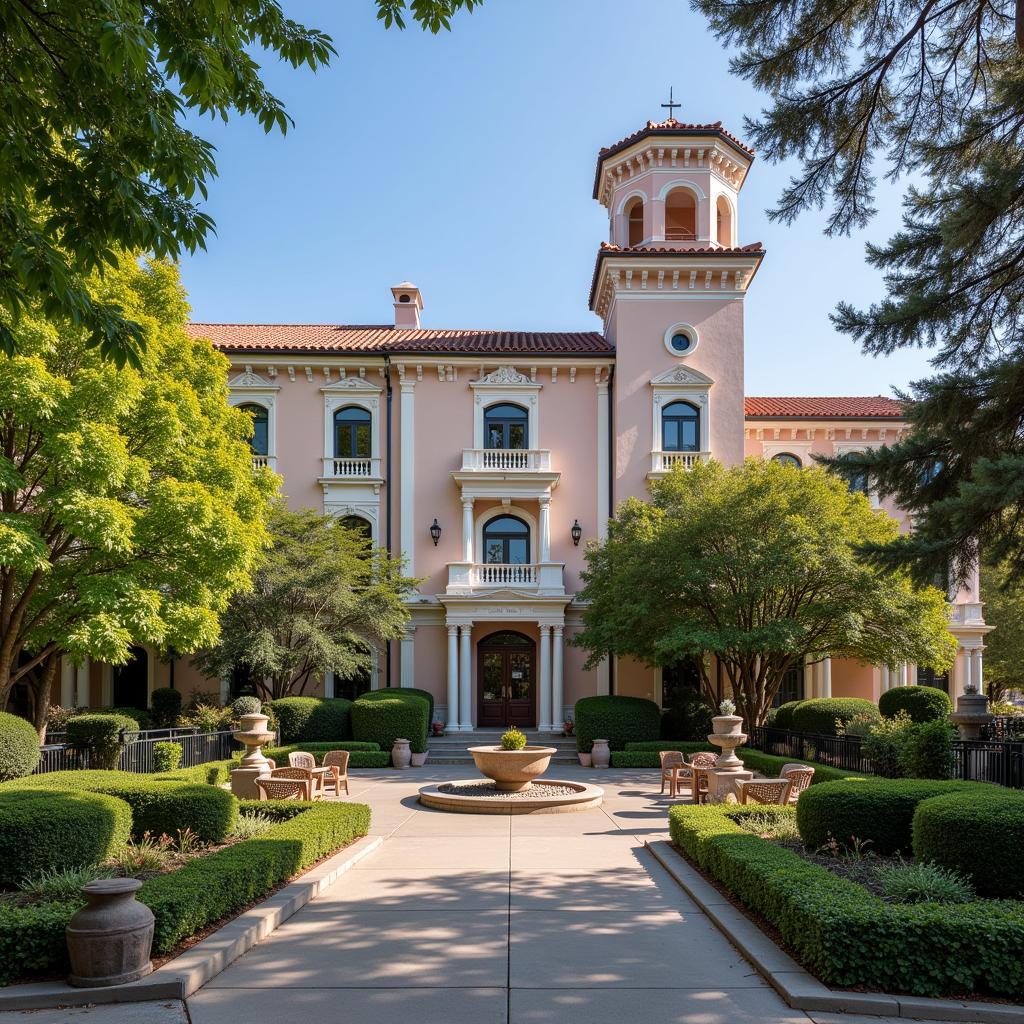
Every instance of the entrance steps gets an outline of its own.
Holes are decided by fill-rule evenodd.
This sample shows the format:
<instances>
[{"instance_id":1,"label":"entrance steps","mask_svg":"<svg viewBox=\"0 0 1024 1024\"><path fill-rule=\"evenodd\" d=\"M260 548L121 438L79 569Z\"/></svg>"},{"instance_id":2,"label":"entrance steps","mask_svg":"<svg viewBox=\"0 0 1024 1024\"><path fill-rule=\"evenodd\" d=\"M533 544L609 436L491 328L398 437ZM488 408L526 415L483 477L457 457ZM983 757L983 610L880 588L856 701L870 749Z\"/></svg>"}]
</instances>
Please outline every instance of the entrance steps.
<instances>
[{"instance_id":1,"label":"entrance steps","mask_svg":"<svg viewBox=\"0 0 1024 1024\"><path fill-rule=\"evenodd\" d=\"M499 744L503 729L478 729L471 732L464 732L429 738L428 764L473 764L472 756L466 748L473 746L494 745ZM578 764L575 738L542 732L535 729L524 729L528 745L541 745L556 748L557 752L552 758L552 764Z\"/></svg>"}]
</instances>

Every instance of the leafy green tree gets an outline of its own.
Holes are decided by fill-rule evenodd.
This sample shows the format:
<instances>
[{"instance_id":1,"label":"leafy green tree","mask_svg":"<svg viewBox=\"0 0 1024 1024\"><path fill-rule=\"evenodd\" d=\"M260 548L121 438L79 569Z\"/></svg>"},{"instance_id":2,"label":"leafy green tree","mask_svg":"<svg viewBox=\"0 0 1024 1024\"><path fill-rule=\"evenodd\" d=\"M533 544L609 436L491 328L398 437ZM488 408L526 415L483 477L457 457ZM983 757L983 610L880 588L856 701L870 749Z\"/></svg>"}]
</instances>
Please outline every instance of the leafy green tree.
<instances>
[{"instance_id":1,"label":"leafy green tree","mask_svg":"<svg viewBox=\"0 0 1024 1024\"><path fill-rule=\"evenodd\" d=\"M217 171L213 146L185 127L188 115L205 114L225 120L234 113L254 116L265 131L285 131L291 122L280 100L266 88L254 51L316 71L336 53L331 37L288 18L277 0L15 0L0 4L0 133L5 141L0 156L0 311L0 351L15 352L19 317L37 312L85 326L90 342L118 362L137 361L146 332L113 301L101 301L88 284L88 274L115 264L118 250L150 252L169 259L204 246L214 222L196 203ZM410 0L411 18L433 33L448 27L455 11L472 8L481 0ZM385 26L405 27L406 0L374 0Z\"/></svg>"},{"instance_id":2,"label":"leafy green tree","mask_svg":"<svg viewBox=\"0 0 1024 1024\"><path fill-rule=\"evenodd\" d=\"M693 0L719 36L738 51L731 68L773 97L771 106L746 126L754 143L770 160L795 160L799 168L770 216L787 224L805 209L829 206L826 230L831 234L865 226L873 216L877 168L891 181L909 175L916 183L905 191L904 228L885 244L868 245L867 261L884 273L886 295L866 311L841 302L833 321L872 355L911 346L934 347L935 377L915 383L906 395L911 431L898 444L846 460L843 473L870 473L876 487L914 514L914 532L874 549L876 557L891 564L909 564L919 580L932 580L951 567L959 580L972 571L978 552L1020 574L1024 566L1024 349L1021 344L1024 291L1024 62L1014 39L1015 20L1023 27L1020 1L859 0L851 3Z\"/></svg>"},{"instance_id":3,"label":"leafy green tree","mask_svg":"<svg viewBox=\"0 0 1024 1024\"><path fill-rule=\"evenodd\" d=\"M390 559L384 551L372 549L369 541L356 531L346 529L337 518L307 509L295 511L276 503L267 522L272 542L255 573L253 589L236 594L221 621L220 643L193 659L202 672L223 679L239 668L246 671L265 700L301 694L328 670L347 678L369 668L373 648L401 636L409 616L404 600L419 581L402 575L400 559Z\"/></svg>"},{"instance_id":4,"label":"leafy green tree","mask_svg":"<svg viewBox=\"0 0 1024 1024\"><path fill-rule=\"evenodd\" d=\"M36 686L35 719L43 727L58 655L117 663L126 662L132 643L189 651L216 642L219 617L232 593L249 585L251 568L265 540L264 519L277 479L269 472L254 473L246 439L252 428L246 415L227 404L227 358L185 332L189 309L175 267L160 261L139 262L125 254L116 270L89 282L95 301L118 306L139 325L147 345L140 351L141 368L118 367L89 346L88 328L51 320L38 311L7 324L17 338L17 355L0 355L0 709L6 706L13 685L23 680Z\"/></svg>"},{"instance_id":5,"label":"leafy green tree","mask_svg":"<svg viewBox=\"0 0 1024 1024\"><path fill-rule=\"evenodd\" d=\"M984 566L981 572L981 596L984 603L985 621L996 628L985 638L984 667L984 688L993 704L1002 701L1010 691L1024 691L1024 584L1003 566L994 567Z\"/></svg>"},{"instance_id":6,"label":"leafy green tree","mask_svg":"<svg viewBox=\"0 0 1024 1024\"><path fill-rule=\"evenodd\" d=\"M697 656L705 692L715 699L709 654L721 664L739 710L748 723L762 723L788 669L830 655L889 665L906 659L941 669L951 664L957 645L947 628L948 616L944 595L934 587L916 587L905 572L870 566L856 552L864 542L883 542L896 535L898 524L835 476L817 467L803 470L769 461L750 460L731 469L713 462L678 471L653 484L651 501L630 498L620 505L605 543L589 548L582 592L584 629L573 641L588 650L591 668L608 652L656 665L672 664L685 656Z\"/></svg>"}]
</instances>

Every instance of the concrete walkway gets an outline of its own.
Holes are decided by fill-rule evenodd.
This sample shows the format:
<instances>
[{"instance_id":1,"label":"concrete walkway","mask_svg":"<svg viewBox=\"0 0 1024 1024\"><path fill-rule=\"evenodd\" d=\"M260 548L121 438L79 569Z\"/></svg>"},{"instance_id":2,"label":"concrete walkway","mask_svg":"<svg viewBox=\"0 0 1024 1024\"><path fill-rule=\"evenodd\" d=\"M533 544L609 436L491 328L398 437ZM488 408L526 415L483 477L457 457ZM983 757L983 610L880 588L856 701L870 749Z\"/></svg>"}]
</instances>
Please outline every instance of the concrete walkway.
<instances>
[{"instance_id":1,"label":"concrete walkway","mask_svg":"<svg viewBox=\"0 0 1024 1024\"><path fill-rule=\"evenodd\" d=\"M427 782L468 775L462 767L359 774L351 798L372 805L374 833L387 837L381 848L187 1002L192 1024L245 1024L258 1019L281 1024L345 1021L373 1024L405 1020L428 1024L616 1024L637 1019L638 1024L857 1024L859 1018L790 1010L642 847L646 838L665 835L668 801L658 797L657 772L594 772L568 767L558 775L597 782L607 791L603 809L562 815L484 816L450 814L419 808L414 795Z\"/></svg>"}]
</instances>

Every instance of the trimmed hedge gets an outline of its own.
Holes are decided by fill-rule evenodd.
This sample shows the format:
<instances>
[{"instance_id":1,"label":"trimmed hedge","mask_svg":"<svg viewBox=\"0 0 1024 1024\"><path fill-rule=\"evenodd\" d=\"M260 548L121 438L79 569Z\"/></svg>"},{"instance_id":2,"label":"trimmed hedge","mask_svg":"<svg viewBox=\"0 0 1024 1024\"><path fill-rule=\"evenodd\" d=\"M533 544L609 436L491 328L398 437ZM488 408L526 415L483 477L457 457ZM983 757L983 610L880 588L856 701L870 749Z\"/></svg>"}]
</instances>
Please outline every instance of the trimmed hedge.
<instances>
[{"instance_id":1,"label":"trimmed hedge","mask_svg":"<svg viewBox=\"0 0 1024 1024\"><path fill-rule=\"evenodd\" d=\"M792 718L793 722L792 730L831 736L837 735L836 723L837 719L845 723L860 714L879 716L877 707L872 701L860 698L816 698L803 701L794 709Z\"/></svg>"},{"instance_id":2,"label":"trimmed hedge","mask_svg":"<svg viewBox=\"0 0 1024 1024\"><path fill-rule=\"evenodd\" d=\"M358 698L352 706L351 719L354 739L377 743L382 751L390 753L396 738L408 738L412 752L421 753L427 751L427 741L429 702L412 688L387 688L368 693Z\"/></svg>"},{"instance_id":3,"label":"trimmed hedge","mask_svg":"<svg viewBox=\"0 0 1024 1024\"><path fill-rule=\"evenodd\" d=\"M744 807L678 805L669 810L670 833L676 844L704 870L712 875L752 911L761 915L775 928L800 961L826 984L932 996L959 995L968 990L1016 999L1024 995L1024 910L1018 902L981 901L965 904L887 904L864 887L840 877L786 849L742 830L735 820L752 809ZM809 794L825 787L815 787L801 795L797 813Z\"/></svg>"},{"instance_id":4,"label":"trimmed hedge","mask_svg":"<svg viewBox=\"0 0 1024 1024\"><path fill-rule=\"evenodd\" d=\"M760 772L767 777L777 778L783 766L787 764L805 764L815 769L812 785L847 779L865 779L864 774L839 769L813 761L798 758L766 754L762 752L746 748L739 748L736 752L748 769Z\"/></svg>"},{"instance_id":5,"label":"trimmed hedge","mask_svg":"<svg viewBox=\"0 0 1024 1024\"><path fill-rule=\"evenodd\" d=\"M715 751L706 743L695 741L632 741L627 743L625 750L611 752L611 767L618 768L658 769L660 765L659 752L665 750L679 751L686 756L702 751Z\"/></svg>"},{"instance_id":6,"label":"trimmed hedge","mask_svg":"<svg viewBox=\"0 0 1024 1024\"><path fill-rule=\"evenodd\" d=\"M97 769L104 770L117 768L122 748L122 731L136 732L139 727L134 719L121 714L96 712L72 717L68 722L66 730L68 742L73 745L89 746L91 754L91 761Z\"/></svg>"},{"instance_id":7,"label":"trimmed hedge","mask_svg":"<svg viewBox=\"0 0 1024 1024\"><path fill-rule=\"evenodd\" d=\"M158 775L143 775L119 771L75 770L48 773L0 787L0 796L8 789L24 789L102 793L122 799L132 808L132 836L137 839L147 832L154 836L165 834L173 837L179 829L191 828L202 842L221 842L237 821L238 801L232 794L213 785L195 782L178 778L181 773L171 772ZM210 770L211 765L198 766Z\"/></svg>"},{"instance_id":8,"label":"trimmed hedge","mask_svg":"<svg viewBox=\"0 0 1024 1024\"><path fill-rule=\"evenodd\" d=\"M397 690L403 694L417 696L426 700L429 706L428 717L428 724L434 720L435 701L434 696L431 692L420 688L412 687L395 687L374 691L368 691L360 695L358 699L370 696L375 693L393 693Z\"/></svg>"},{"instance_id":9,"label":"trimmed hedge","mask_svg":"<svg viewBox=\"0 0 1024 1024\"><path fill-rule=\"evenodd\" d=\"M660 736L661 710L655 702L641 698L624 696L594 696L580 699L575 703L574 716L577 751L587 753L591 752L594 738L606 738L612 751L624 751L628 742L654 740Z\"/></svg>"},{"instance_id":10,"label":"trimmed hedge","mask_svg":"<svg viewBox=\"0 0 1024 1024\"><path fill-rule=\"evenodd\" d=\"M31 723L19 716L0 711L0 782L29 776L39 764L40 754L40 746L37 733Z\"/></svg>"},{"instance_id":11,"label":"trimmed hedge","mask_svg":"<svg viewBox=\"0 0 1024 1024\"><path fill-rule=\"evenodd\" d=\"M391 751L381 751L376 743L361 741L346 741L338 743L299 744L277 747L263 747L264 756L272 759L280 766L286 765L289 753L301 751L313 754L318 764L322 764L324 753L334 750L350 750L349 769L387 768L391 765Z\"/></svg>"},{"instance_id":12,"label":"trimmed hedge","mask_svg":"<svg viewBox=\"0 0 1024 1024\"><path fill-rule=\"evenodd\" d=\"M169 741L155 743L153 747L154 773L164 773L174 771L180 767L183 754L183 749L180 743Z\"/></svg>"},{"instance_id":13,"label":"trimmed hedge","mask_svg":"<svg viewBox=\"0 0 1024 1024\"><path fill-rule=\"evenodd\" d=\"M935 687L918 685L891 688L880 696L878 704L879 710L884 717L891 718L896 717L900 711L905 711L914 723L920 723L948 718L953 709L952 701L944 691Z\"/></svg>"},{"instance_id":14,"label":"trimmed hedge","mask_svg":"<svg viewBox=\"0 0 1024 1024\"><path fill-rule=\"evenodd\" d=\"M150 907L155 916L154 953L165 954L204 927L264 897L271 889L368 832L371 813L366 805L334 802L289 802L285 810L272 801L252 805L261 811L285 818L262 835L192 861L176 871L147 880L138 892L138 899ZM0 902L0 985L34 972L65 973L69 970L64 930L80 902L20 906Z\"/></svg>"},{"instance_id":15,"label":"trimmed hedge","mask_svg":"<svg viewBox=\"0 0 1024 1024\"><path fill-rule=\"evenodd\" d=\"M88 714L99 715L108 715L131 719L133 723L133 731L149 729L152 725L152 719L148 710L132 707L102 707L89 710Z\"/></svg>"},{"instance_id":16,"label":"trimmed hedge","mask_svg":"<svg viewBox=\"0 0 1024 1024\"><path fill-rule=\"evenodd\" d=\"M660 741L650 743L634 742L627 744L627 750L612 753L611 764L614 768L656 769L660 767L659 750L678 750L687 756L702 751L718 752L708 744L695 742L681 743L667 743ZM777 777L784 764L804 763L816 769L813 783L817 783L864 776L809 761L803 761L796 758L770 755L746 748L738 748L737 753L746 766L769 777Z\"/></svg>"},{"instance_id":17,"label":"trimmed hedge","mask_svg":"<svg viewBox=\"0 0 1024 1024\"><path fill-rule=\"evenodd\" d=\"M774 710L774 718L772 723L773 727L790 731L794 730L793 718L795 710L805 701L799 700L784 703Z\"/></svg>"},{"instance_id":18,"label":"trimmed hedge","mask_svg":"<svg viewBox=\"0 0 1024 1024\"><path fill-rule=\"evenodd\" d=\"M340 698L329 699L299 696L282 698L269 702L279 723L282 743L347 740L353 738L350 716L352 701Z\"/></svg>"},{"instance_id":19,"label":"trimmed hedge","mask_svg":"<svg viewBox=\"0 0 1024 1024\"><path fill-rule=\"evenodd\" d=\"M25 877L45 871L58 871L94 864L106 859L123 849L131 834L132 813L128 803L112 796L85 792L42 792L34 790L6 790L0 793L0 884L13 887Z\"/></svg>"},{"instance_id":20,"label":"trimmed hedge","mask_svg":"<svg viewBox=\"0 0 1024 1024\"><path fill-rule=\"evenodd\" d=\"M919 803L913 817L912 831L914 857L919 860L936 862L973 879L979 896L1020 899L1024 888L1024 793L993 787L986 787L990 792L953 793L924 800Z\"/></svg>"},{"instance_id":21,"label":"trimmed hedge","mask_svg":"<svg viewBox=\"0 0 1024 1024\"><path fill-rule=\"evenodd\" d=\"M816 786L801 795L797 808L797 822L802 840L808 848L819 849L832 838L842 845L848 845L852 837L871 842L870 850L878 854L890 854L900 851L909 852L912 848L912 824L916 807L922 800L950 793L962 793L973 797L988 790L988 783L908 779L876 779L839 780Z\"/></svg>"},{"instance_id":22,"label":"trimmed hedge","mask_svg":"<svg viewBox=\"0 0 1024 1024\"><path fill-rule=\"evenodd\" d=\"M172 727L181 713L182 703L182 696L180 691L169 687L162 687L153 690L151 696L151 715L154 725L158 728Z\"/></svg>"}]
</instances>

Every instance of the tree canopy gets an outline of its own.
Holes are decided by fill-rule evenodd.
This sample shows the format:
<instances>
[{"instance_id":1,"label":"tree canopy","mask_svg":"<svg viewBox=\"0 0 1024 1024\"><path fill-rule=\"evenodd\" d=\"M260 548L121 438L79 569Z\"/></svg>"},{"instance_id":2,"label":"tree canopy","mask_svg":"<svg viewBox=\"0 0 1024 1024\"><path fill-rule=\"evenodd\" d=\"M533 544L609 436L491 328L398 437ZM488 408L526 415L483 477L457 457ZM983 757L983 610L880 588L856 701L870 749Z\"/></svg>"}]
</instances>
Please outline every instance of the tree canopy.
<instances>
[{"instance_id":1,"label":"tree canopy","mask_svg":"<svg viewBox=\"0 0 1024 1024\"><path fill-rule=\"evenodd\" d=\"M897 534L897 523L834 475L820 468L800 469L770 461L751 460L729 469L714 461L677 471L652 484L650 501L630 498L619 506L605 542L588 549L581 600L588 603L583 614L584 629L572 641L589 650L588 667L596 664L609 652L664 666L695 655L707 695L715 694L708 656L713 654L722 666L745 721L761 724L788 669L829 655L885 664L909 660L941 669L951 664L957 644L949 632L945 597L936 587L916 587L905 572L870 566L856 552L864 542L883 543Z\"/></svg>"},{"instance_id":2,"label":"tree canopy","mask_svg":"<svg viewBox=\"0 0 1024 1024\"><path fill-rule=\"evenodd\" d=\"M870 473L875 487L914 514L914 533L873 550L879 560L910 565L919 579L931 579L951 566L958 580L971 573L978 553L1024 570L1024 386L1024 305L1024 60L1014 41L1016 0L975 3L964 0L863 0L838 4L830 0L792 2L693 0L722 39L738 49L731 68L774 98L769 108L746 125L754 143L771 160L796 160L799 169L770 216L787 223L805 210L828 207L826 231L839 234L866 225L873 215L878 174L892 181L908 176L902 229L886 243L867 246L868 263L884 272L886 295L865 311L840 302L833 322L872 355L910 346L934 347L935 377L915 383L905 395L911 430L898 444L846 460L843 473Z\"/></svg>"},{"instance_id":3,"label":"tree canopy","mask_svg":"<svg viewBox=\"0 0 1024 1024\"><path fill-rule=\"evenodd\" d=\"M140 352L141 368L118 367L89 346L88 329L66 322L54 322L37 310L7 325L17 337L17 355L0 355L0 710L16 681L52 680L58 654L122 664L134 643L187 652L217 640L218 618L232 593L248 585L250 569L265 540L264 519L277 479L268 471L254 473L248 444L252 420L227 404L227 358L187 334L188 308L175 267L153 259L142 264L124 253L116 270L88 282L96 302L115 304L137 323L147 344ZM42 692L36 702L36 717L44 716L49 694Z\"/></svg>"},{"instance_id":4,"label":"tree canopy","mask_svg":"<svg viewBox=\"0 0 1024 1024\"><path fill-rule=\"evenodd\" d=\"M1002 566L984 566L981 573L981 597L983 601L986 622L995 629L985 638L984 667L984 688L993 703L1000 702L1009 691L1024 691L1024 583Z\"/></svg>"},{"instance_id":5,"label":"tree canopy","mask_svg":"<svg viewBox=\"0 0 1024 1024\"><path fill-rule=\"evenodd\" d=\"M217 171L214 147L185 126L188 114L208 115L225 120L234 113L254 116L265 131L286 131L291 122L280 99L267 90L257 58L260 50L297 68L304 65L316 71L337 53L330 36L290 19L275 0L19 0L0 5L0 134L0 302L0 351L12 354L18 345L18 318L36 311L86 327L89 341L118 362L137 361L145 330L112 300L103 301L87 284L89 274L115 264L119 251L143 251L170 258L204 247L215 222L198 204ZM405 27L405 15L432 33L449 27L454 12L480 4L475 0L373 0L385 26Z\"/></svg>"},{"instance_id":6,"label":"tree canopy","mask_svg":"<svg viewBox=\"0 0 1024 1024\"><path fill-rule=\"evenodd\" d=\"M401 560L389 558L385 551L372 549L368 540L333 517L308 510L292 511L281 503L275 505L268 520L271 543L254 574L252 590L236 594L222 620L219 644L195 657L196 665L209 676L225 678L242 668L265 699L304 694L306 688L330 671L346 679L370 668L372 649L401 636L409 616L403 598L413 590L418 580L401 575Z\"/></svg>"}]
</instances>

